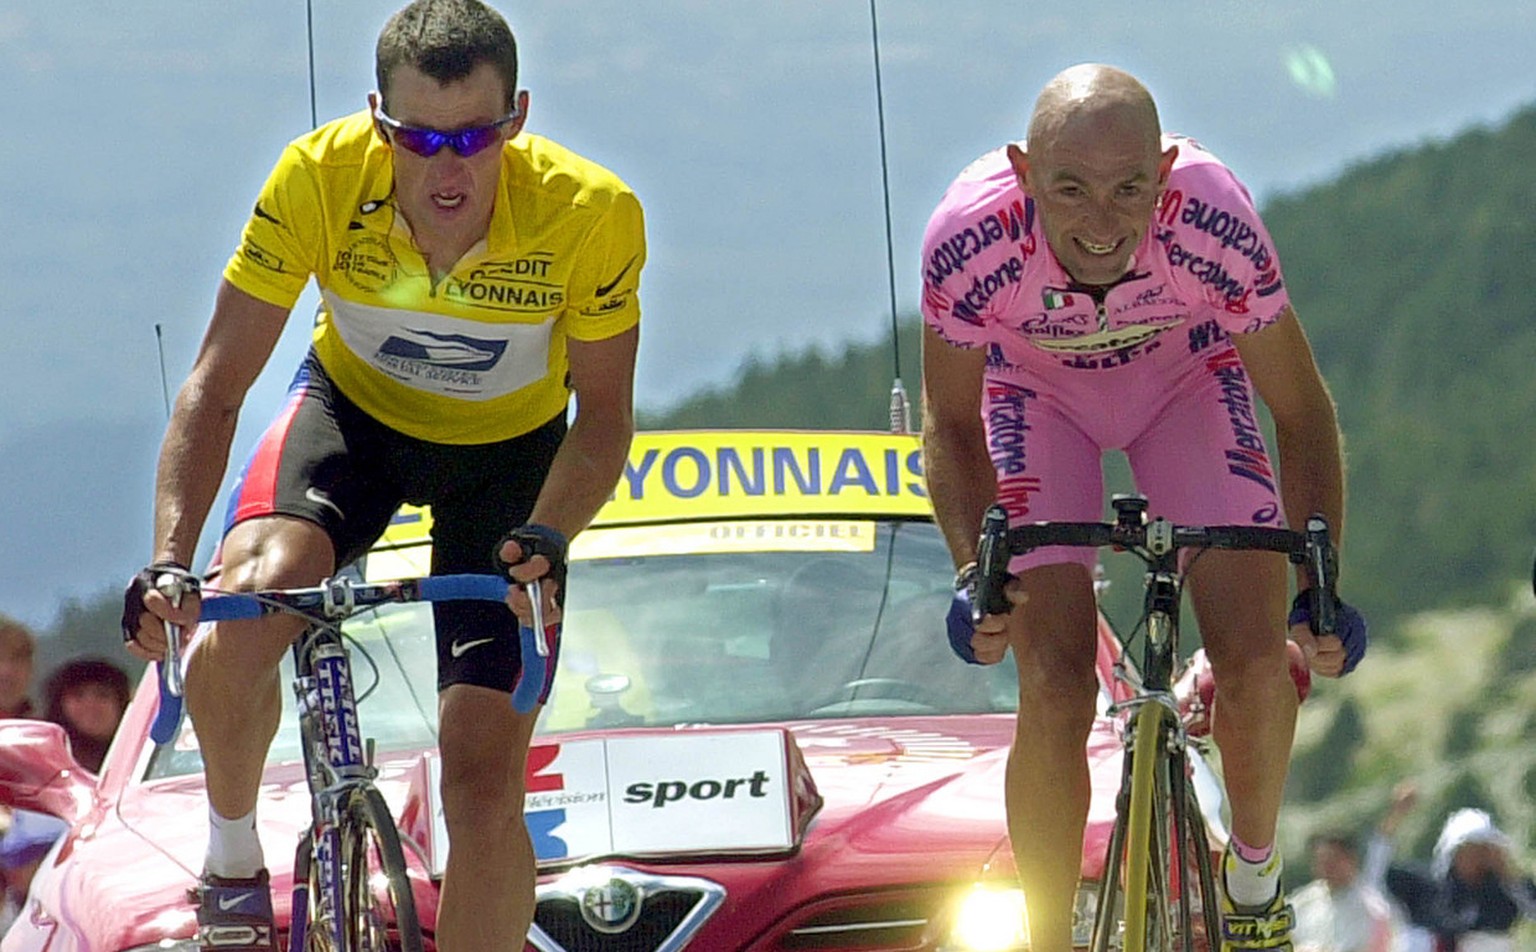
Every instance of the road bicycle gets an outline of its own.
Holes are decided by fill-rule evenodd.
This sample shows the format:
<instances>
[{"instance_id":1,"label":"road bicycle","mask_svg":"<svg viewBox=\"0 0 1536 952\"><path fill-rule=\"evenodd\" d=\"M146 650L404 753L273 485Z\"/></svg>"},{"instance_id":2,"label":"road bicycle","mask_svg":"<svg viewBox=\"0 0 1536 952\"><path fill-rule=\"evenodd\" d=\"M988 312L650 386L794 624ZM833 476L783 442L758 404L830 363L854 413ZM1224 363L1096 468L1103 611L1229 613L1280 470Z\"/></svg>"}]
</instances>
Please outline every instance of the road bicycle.
<instances>
[{"instance_id":1,"label":"road bicycle","mask_svg":"<svg viewBox=\"0 0 1536 952\"><path fill-rule=\"evenodd\" d=\"M1112 833L1099 890L1090 948L1094 952L1186 952L1218 948L1223 933L1213 859L1202 814L1191 782L1191 740L1172 689L1181 661L1178 651L1179 619L1184 572L1179 564L1182 550L1218 549L1276 551L1304 568L1309 579L1313 629L1319 634L1333 634L1336 628L1335 595L1336 564L1326 519L1311 516L1303 532L1260 526L1179 526L1160 518L1147 520L1147 498L1131 494L1114 496L1115 523L1044 522L1009 528L1006 511L996 504L987 510L980 539L974 619L1010 610L1002 591L1010 558L1044 546L1113 547L1136 554L1147 566L1143 615L1144 650L1133 696L1110 707L1110 715L1123 717L1124 768Z\"/></svg>"},{"instance_id":2,"label":"road bicycle","mask_svg":"<svg viewBox=\"0 0 1536 952\"><path fill-rule=\"evenodd\" d=\"M298 706L303 755L311 798L312 822L302 837L295 855L289 952L423 952L423 940L399 833L385 800L374 786L373 742L362 737L343 621L384 604L462 600L504 601L510 583L505 576L465 574L364 583L340 575L315 587L235 593L203 589L200 622L251 619L280 611L304 618L308 626L291 647L295 673L292 685ZM533 626L519 626L525 663L513 695L514 708L525 714L535 708L550 656L542 619L539 582L524 585L534 606ZM157 744L169 743L180 732L182 688L179 631L170 625L167 658L160 665L160 704L150 735ZM157 585L178 601L177 580L163 577Z\"/></svg>"}]
</instances>

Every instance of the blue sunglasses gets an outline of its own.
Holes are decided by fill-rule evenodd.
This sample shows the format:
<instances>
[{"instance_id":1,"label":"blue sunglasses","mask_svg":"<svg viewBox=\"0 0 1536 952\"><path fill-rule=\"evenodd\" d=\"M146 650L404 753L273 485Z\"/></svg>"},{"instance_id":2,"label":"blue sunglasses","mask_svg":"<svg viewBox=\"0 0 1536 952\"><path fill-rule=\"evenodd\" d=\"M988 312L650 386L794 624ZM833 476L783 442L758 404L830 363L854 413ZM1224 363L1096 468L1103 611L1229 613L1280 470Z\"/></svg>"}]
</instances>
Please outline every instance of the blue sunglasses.
<instances>
[{"instance_id":1,"label":"blue sunglasses","mask_svg":"<svg viewBox=\"0 0 1536 952\"><path fill-rule=\"evenodd\" d=\"M521 112L516 107L508 116L486 125L473 126L450 132L422 127L409 126L386 114L380 105L374 108L374 118L391 131L395 142L414 153L426 157L435 156L446 144L461 157L471 157L499 141L502 129L520 118Z\"/></svg>"}]
</instances>

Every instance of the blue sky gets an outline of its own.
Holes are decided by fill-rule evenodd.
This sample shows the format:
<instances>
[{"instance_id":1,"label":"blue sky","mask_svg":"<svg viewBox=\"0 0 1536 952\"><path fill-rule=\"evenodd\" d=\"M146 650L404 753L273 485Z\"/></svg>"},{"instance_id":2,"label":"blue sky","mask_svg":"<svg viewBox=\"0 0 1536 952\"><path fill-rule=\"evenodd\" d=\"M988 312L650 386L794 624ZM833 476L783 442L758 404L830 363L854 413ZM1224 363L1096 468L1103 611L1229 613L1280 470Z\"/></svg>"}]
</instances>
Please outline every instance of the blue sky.
<instances>
[{"instance_id":1,"label":"blue sky","mask_svg":"<svg viewBox=\"0 0 1536 952\"><path fill-rule=\"evenodd\" d=\"M11 371L0 379L0 516L13 543L0 553L0 610L45 622L60 596L97 590L147 557L152 470L164 409L155 324L163 326L166 371L174 388L192 362L218 279L259 186L284 142L311 126L304 0L158 0L150 5L56 0L0 6L0 308ZM730 375L745 357L877 337L890 322L868 2L863 1L748 3L731 0L530 0L500 4L518 36L532 105L529 127L612 167L638 191L647 210L651 255L642 286L643 340L636 387L640 406L656 410ZM899 310L916 310L918 242L928 215L949 180L976 155L1021 134L1035 91L1055 72L1078 61L1107 61L1139 75L1157 96L1166 128L1194 135L1229 163L1260 199L1328 178L1353 162L1499 119L1536 98L1536 3L1490 0L1456 10L1424 0L1329 2L1042 2L882 0L879 7ZM360 107L371 85L373 40L396 0L313 0L316 104L321 121ZM272 412L304 348L314 296L307 294L248 402L234 452L241 458Z\"/></svg>"}]
</instances>

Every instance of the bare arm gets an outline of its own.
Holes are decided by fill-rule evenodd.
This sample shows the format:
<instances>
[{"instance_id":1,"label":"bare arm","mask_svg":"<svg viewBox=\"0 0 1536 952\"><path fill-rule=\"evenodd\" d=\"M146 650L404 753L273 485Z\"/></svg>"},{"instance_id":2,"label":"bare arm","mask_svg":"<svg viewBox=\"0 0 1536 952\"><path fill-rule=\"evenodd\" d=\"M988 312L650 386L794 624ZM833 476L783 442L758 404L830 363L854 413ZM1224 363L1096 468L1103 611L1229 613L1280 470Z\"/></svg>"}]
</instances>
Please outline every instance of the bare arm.
<instances>
[{"instance_id":1,"label":"bare arm","mask_svg":"<svg viewBox=\"0 0 1536 952\"><path fill-rule=\"evenodd\" d=\"M947 342L933 330L925 326L922 351L923 432L923 463L929 498L957 567L974 560L984 511L997 497L996 477L987 449L984 429L980 415L985 357L984 350L959 348Z\"/></svg>"},{"instance_id":2,"label":"bare arm","mask_svg":"<svg viewBox=\"0 0 1536 952\"><path fill-rule=\"evenodd\" d=\"M1294 311L1287 307L1277 322L1253 334L1233 336L1234 342L1257 392L1270 411L1275 422L1279 473L1285 514L1291 527L1302 527L1310 514L1320 512L1327 518L1335 545L1342 541L1344 521L1344 479L1342 442L1333 401L1317 368L1310 346Z\"/></svg>"},{"instance_id":3,"label":"bare arm","mask_svg":"<svg viewBox=\"0 0 1536 952\"><path fill-rule=\"evenodd\" d=\"M638 340L638 325L617 336L597 342L569 340L569 363L572 387L577 399L577 415L554 459L529 521L551 526L569 538L582 531L608 499L622 473L633 434L633 379Z\"/></svg>"},{"instance_id":4,"label":"bare arm","mask_svg":"<svg viewBox=\"0 0 1536 952\"><path fill-rule=\"evenodd\" d=\"M1334 404L1317 368L1308 341L1293 311L1288 306L1277 322L1251 335L1234 335L1234 341L1255 388L1274 418L1282 499L1288 524L1299 528L1314 511L1325 515L1335 547L1341 546L1344 524L1344 489L1342 445ZM1315 636L1307 624L1291 625L1289 637L1301 647L1312 671L1330 677L1341 676L1347 663L1343 643L1338 636ZM1298 584L1307 583L1298 569Z\"/></svg>"},{"instance_id":5,"label":"bare arm","mask_svg":"<svg viewBox=\"0 0 1536 952\"><path fill-rule=\"evenodd\" d=\"M157 472L154 529L154 558L190 566L203 525L223 478L240 408L247 392L267 362L286 322L289 311L262 301L223 281L219 288L213 313L191 373L180 389L162 445Z\"/></svg>"}]
</instances>

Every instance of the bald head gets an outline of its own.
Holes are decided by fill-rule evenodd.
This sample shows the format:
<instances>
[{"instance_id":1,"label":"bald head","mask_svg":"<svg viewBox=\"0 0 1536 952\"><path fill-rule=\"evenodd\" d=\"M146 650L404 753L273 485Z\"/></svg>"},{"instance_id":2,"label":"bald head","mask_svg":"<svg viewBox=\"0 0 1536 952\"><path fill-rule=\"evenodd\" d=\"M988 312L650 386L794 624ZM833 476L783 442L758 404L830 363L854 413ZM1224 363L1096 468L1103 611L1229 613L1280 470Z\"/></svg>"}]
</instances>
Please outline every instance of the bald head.
<instances>
[{"instance_id":1,"label":"bald head","mask_svg":"<svg viewBox=\"0 0 1536 952\"><path fill-rule=\"evenodd\" d=\"M1160 126L1155 103L1146 88L1132 75L1116 68L1100 64L1081 64L1064 70L1049 81L1038 96L1028 129L1028 141L1031 151L1052 148L1063 136L1078 132L1093 133L1113 129L1121 134L1139 138L1154 152L1160 148Z\"/></svg>"},{"instance_id":2,"label":"bald head","mask_svg":"<svg viewBox=\"0 0 1536 952\"><path fill-rule=\"evenodd\" d=\"M1158 118L1152 96L1133 76L1109 66L1090 64L1071 67L1053 78L1039 95L1029 128L1027 146L1011 143L1006 150L1023 192L1033 200L1049 247L1066 270L1079 282L1096 286L1113 283L1131 269L1135 249L1150 228L1158 200L1169 179L1179 149L1173 143L1163 149Z\"/></svg>"}]
</instances>

